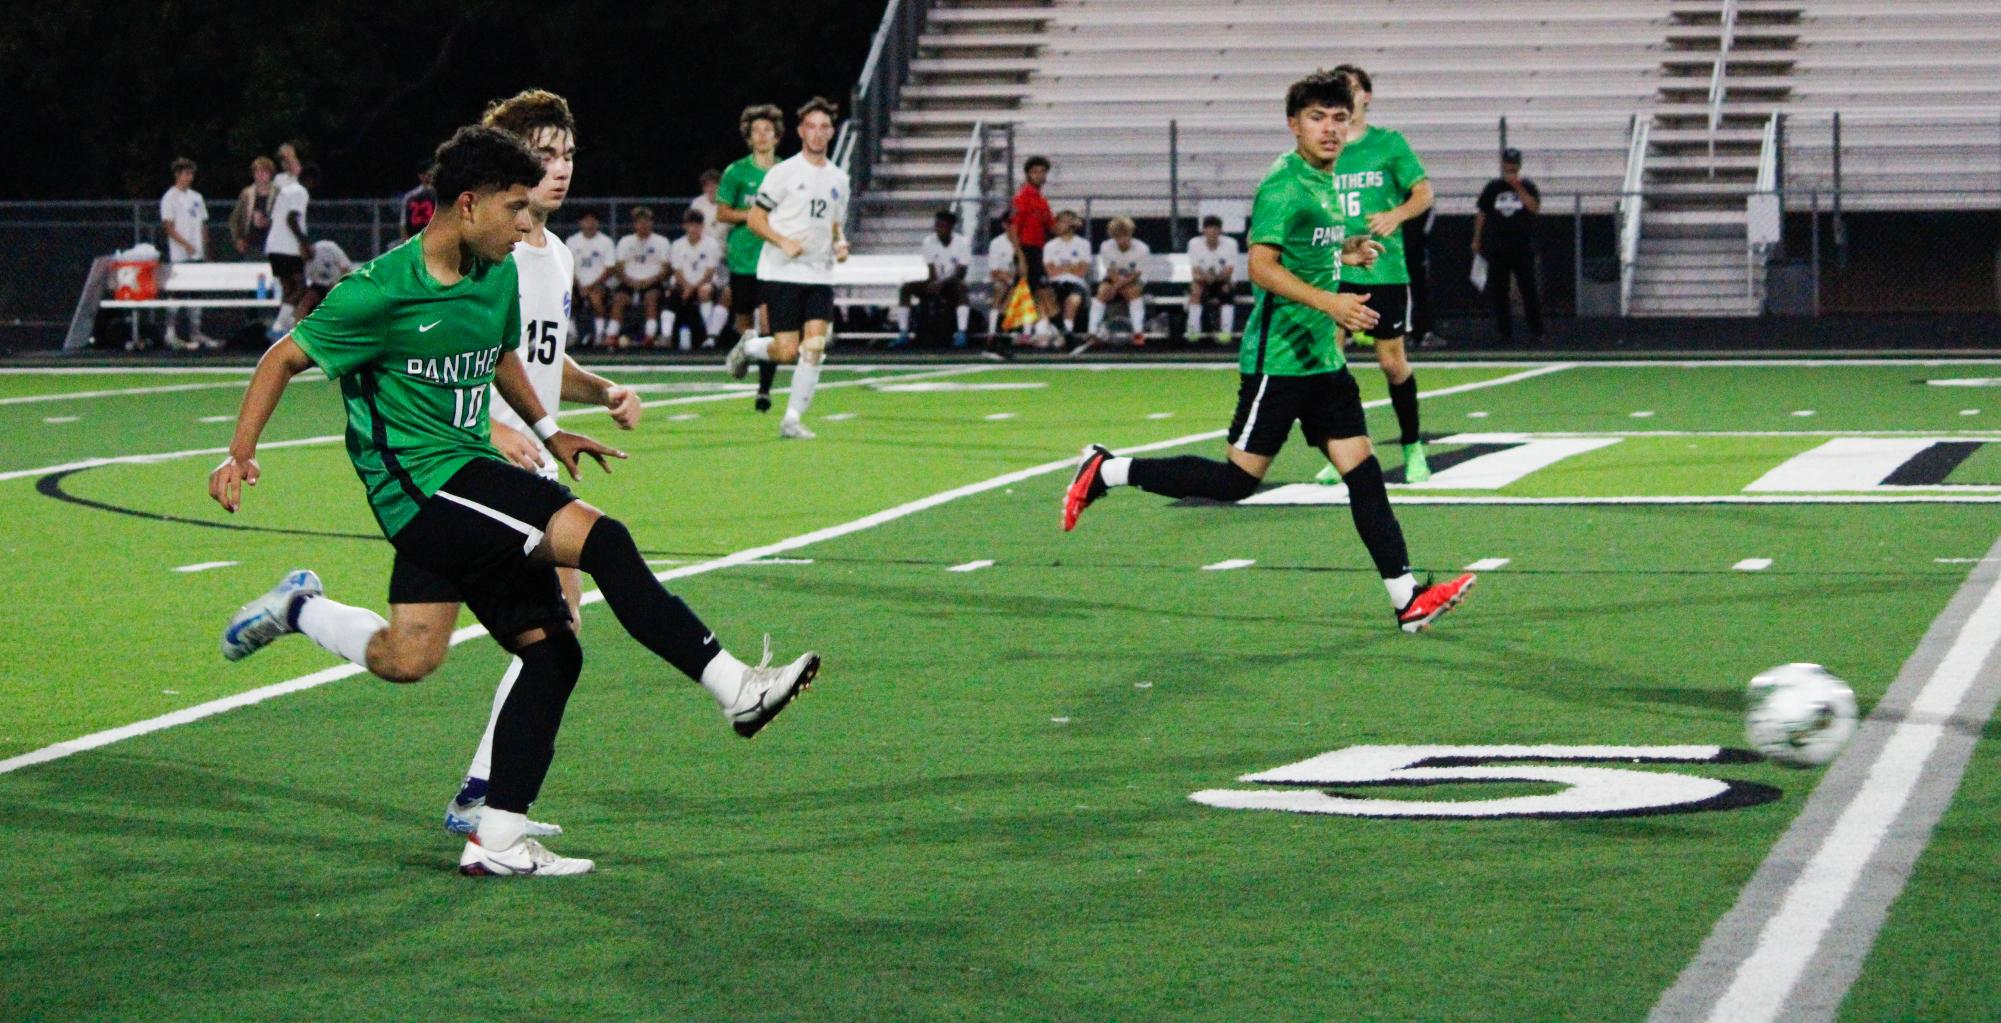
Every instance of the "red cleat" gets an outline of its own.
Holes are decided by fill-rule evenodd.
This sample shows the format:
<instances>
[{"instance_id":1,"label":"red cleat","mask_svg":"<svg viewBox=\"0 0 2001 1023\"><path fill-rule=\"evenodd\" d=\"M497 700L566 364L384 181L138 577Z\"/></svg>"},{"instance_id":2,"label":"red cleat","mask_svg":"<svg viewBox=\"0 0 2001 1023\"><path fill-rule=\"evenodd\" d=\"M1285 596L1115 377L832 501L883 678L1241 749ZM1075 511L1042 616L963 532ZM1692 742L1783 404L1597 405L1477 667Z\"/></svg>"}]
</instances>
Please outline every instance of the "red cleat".
<instances>
[{"instance_id":1,"label":"red cleat","mask_svg":"<svg viewBox=\"0 0 2001 1023\"><path fill-rule=\"evenodd\" d=\"M1108 489L1099 476L1104 461L1112 456L1112 452L1101 445L1093 444L1084 449L1082 461L1065 494L1063 507L1062 526L1065 532L1073 530L1083 510L1105 493Z\"/></svg>"},{"instance_id":2,"label":"red cleat","mask_svg":"<svg viewBox=\"0 0 2001 1023\"><path fill-rule=\"evenodd\" d=\"M1424 630L1437 618L1448 612L1462 601L1478 579L1476 575L1468 572L1444 584L1429 584L1419 587L1412 599L1405 607L1395 613L1398 626L1405 632L1413 634Z\"/></svg>"}]
</instances>

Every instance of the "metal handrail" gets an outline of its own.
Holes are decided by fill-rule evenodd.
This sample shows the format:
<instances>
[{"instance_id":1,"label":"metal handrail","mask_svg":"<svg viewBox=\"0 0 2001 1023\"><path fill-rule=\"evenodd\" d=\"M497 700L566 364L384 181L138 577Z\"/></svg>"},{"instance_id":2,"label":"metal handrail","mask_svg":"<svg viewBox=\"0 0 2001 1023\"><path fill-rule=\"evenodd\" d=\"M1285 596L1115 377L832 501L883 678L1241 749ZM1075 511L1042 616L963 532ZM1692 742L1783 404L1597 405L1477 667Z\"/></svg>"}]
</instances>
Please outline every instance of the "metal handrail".
<instances>
[{"instance_id":1,"label":"metal handrail","mask_svg":"<svg viewBox=\"0 0 2001 1023\"><path fill-rule=\"evenodd\" d=\"M866 99L876 75L879 64L895 23L902 0L889 0L882 19L875 33L855 90L855 98L859 100Z\"/></svg>"},{"instance_id":2,"label":"metal handrail","mask_svg":"<svg viewBox=\"0 0 2001 1023\"><path fill-rule=\"evenodd\" d=\"M984 122L976 122L972 127L953 192L955 203L958 207L959 222L970 229L979 223L979 205L984 198L984 174L987 148Z\"/></svg>"},{"instance_id":3,"label":"metal handrail","mask_svg":"<svg viewBox=\"0 0 2001 1023\"><path fill-rule=\"evenodd\" d=\"M1621 314L1629 314L1641 233L1643 202L1644 170L1649 142L1651 118L1643 114L1635 114L1633 122L1633 132L1628 151L1627 164L1620 203L1620 218Z\"/></svg>"},{"instance_id":4,"label":"metal handrail","mask_svg":"<svg viewBox=\"0 0 2001 1023\"><path fill-rule=\"evenodd\" d=\"M1724 0L1718 54L1714 65L1708 98L1709 106L1708 121L1710 172L1713 178L1715 170L1715 135L1720 122L1722 105L1725 93L1725 80L1728 57L1733 44L1738 8L1738 0Z\"/></svg>"},{"instance_id":5,"label":"metal handrail","mask_svg":"<svg viewBox=\"0 0 2001 1023\"><path fill-rule=\"evenodd\" d=\"M1775 112L1768 121L1762 141L1760 159L1756 183L1754 191L1763 193L1777 191L1778 137L1779 116Z\"/></svg>"}]
</instances>

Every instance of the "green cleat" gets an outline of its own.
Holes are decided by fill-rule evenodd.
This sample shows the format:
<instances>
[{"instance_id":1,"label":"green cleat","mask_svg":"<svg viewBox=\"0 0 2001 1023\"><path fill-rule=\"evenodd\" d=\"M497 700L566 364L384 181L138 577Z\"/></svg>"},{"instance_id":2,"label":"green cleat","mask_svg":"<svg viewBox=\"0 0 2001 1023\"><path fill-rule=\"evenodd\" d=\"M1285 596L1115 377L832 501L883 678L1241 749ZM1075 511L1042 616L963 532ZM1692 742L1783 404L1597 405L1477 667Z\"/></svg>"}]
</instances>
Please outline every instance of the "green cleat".
<instances>
[{"instance_id":1,"label":"green cleat","mask_svg":"<svg viewBox=\"0 0 2001 1023\"><path fill-rule=\"evenodd\" d=\"M1343 481L1341 475L1333 464L1329 463L1314 478L1314 482L1326 485L1340 485Z\"/></svg>"},{"instance_id":2,"label":"green cleat","mask_svg":"<svg viewBox=\"0 0 2001 1023\"><path fill-rule=\"evenodd\" d=\"M1413 484L1427 482L1432 475L1427 463L1423 443L1419 442L1403 446L1404 458L1404 482Z\"/></svg>"}]
</instances>

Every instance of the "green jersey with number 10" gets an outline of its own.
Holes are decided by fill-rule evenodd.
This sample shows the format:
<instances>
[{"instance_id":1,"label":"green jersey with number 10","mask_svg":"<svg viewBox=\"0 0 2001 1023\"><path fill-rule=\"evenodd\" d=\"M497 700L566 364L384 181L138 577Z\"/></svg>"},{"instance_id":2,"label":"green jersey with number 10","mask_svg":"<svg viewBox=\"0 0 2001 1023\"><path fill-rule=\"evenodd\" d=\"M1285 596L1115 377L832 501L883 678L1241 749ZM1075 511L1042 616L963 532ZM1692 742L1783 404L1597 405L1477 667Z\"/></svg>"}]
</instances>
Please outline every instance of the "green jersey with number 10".
<instances>
[{"instance_id":1,"label":"green jersey with number 10","mask_svg":"<svg viewBox=\"0 0 2001 1023\"><path fill-rule=\"evenodd\" d=\"M1338 257L1346 234L1330 172L1314 168L1295 150L1277 159L1259 187L1254 202L1249 244L1277 247L1281 265L1307 285L1326 292L1335 292L1343 270ZM1300 304L1253 286L1253 307L1240 351L1240 372L1276 376L1301 376L1338 371L1345 366L1331 317L1315 308Z\"/></svg>"},{"instance_id":2,"label":"green jersey with number 10","mask_svg":"<svg viewBox=\"0 0 2001 1023\"><path fill-rule=\"evenodd\" d=\"M291 338L326 375L339 381L347 418L346 448L383 533L392 537L413 519L421 505L471 459L500 457L491 444L486 397L502 352L515 346L520 332L518 271L512 259L476 263L462 280L450 286L440 284L425 267L421 234L345 276L310 315L292 329Z\"/></svg>"}]
</instances>

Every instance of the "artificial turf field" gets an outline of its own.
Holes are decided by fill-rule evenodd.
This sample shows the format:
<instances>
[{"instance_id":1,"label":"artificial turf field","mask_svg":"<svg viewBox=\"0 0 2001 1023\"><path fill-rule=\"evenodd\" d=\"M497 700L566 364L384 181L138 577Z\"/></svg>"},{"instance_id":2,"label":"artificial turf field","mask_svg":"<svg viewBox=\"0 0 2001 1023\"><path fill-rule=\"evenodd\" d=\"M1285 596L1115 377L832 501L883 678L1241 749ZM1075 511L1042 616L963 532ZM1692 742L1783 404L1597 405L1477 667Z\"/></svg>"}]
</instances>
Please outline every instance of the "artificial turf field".
<instances>
[{"instance_id":1,"label":"artificial turf field","mask_svg":"<svg viewBox=\"0 0 2001 1023\"><path fill-rule=\"evenodd\" d=\"M1189 797L1337 749L1390 745L1741 746L1741 690L1757 671L1796 659L1824 663L1872 707L2000 533L1999 389L1923 382L2001 376L2001 365L1426 366L1425 411L1440 480L1393 493L1415 561L1441 574L1499 558L1468 602L1422 637L1400 635L1336 489L1303 485L1322 464L1295 439L1247 507L1182 505L1135 491L1112 493L1062 534L1057 502L1081 443L1218 454L1236 384L1228 368L831 367L809 420L820 440L787 443L718 372L616 371L653 402L638 432L617 435L602 415L571 423L632 452L608 478L589 469L579 495L618 515L728 646L752 657L769 630L783 659L810 645L827 659L816 687L754 743L735 738L705 695L624 636L601 603L584 611L586 665L537 814L569 829L551 847L600 862L589 878L509 884L462 879L440 817L482 727L504 656L474 636L428 681L401 687L354 675L42 762L34 751L335 667L333 656L296 637L232 666L216 650L228 614L292 567L316 568L336 598L381 608L390 560L341 449L337 392L325 381L295 383L259 454L265 477L233 518L207 501L204 477L228 439L243 374L0 373L0 587L13 625L0 640L0 808L12 876L0 896L0 1019L1642 1020L1687 965L1823 777L1759 762L1626 765L1764 792L1747 805L1643 816L1479 819L1373 818L1219 808ZM1848 1020L1996 1019L2001 993L1993 951L2001 909L2001 728L1970 720L1983 740L1839 1012ZM1333 787L1337 800L1476 801L1555 794L1560 784ZM1895 464L1899 486L1856 485L1857 463ZM1824 470L1833 490L1768 489ZM1891 442L1875 452L1815 459L1852 441ZM1383 397L1381 373L1361 368L1364 397ZM1380 406L1370 422L1385 443L1396 425Z\"/></svg>"}]
</instances>

